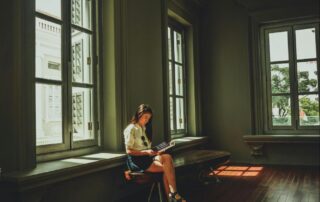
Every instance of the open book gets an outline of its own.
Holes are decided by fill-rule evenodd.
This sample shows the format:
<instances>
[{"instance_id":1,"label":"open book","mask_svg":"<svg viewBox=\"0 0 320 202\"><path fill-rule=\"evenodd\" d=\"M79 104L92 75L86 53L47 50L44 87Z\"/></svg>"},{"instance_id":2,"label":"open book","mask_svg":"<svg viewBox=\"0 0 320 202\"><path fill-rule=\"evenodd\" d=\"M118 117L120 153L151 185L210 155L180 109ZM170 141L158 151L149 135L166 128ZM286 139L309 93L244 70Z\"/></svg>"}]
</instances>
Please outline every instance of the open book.
<instances>
[{"instance_id":1,"label":"open book","mask_svg":"<svg viewBox=\"0 0 320 202\"><path fill-rule=\"evenodd\" d=\"M162 152L176 145L175 144L175 143L172 139L169 143L167 142L163 142L153 147L152 146L152 150L159 152Z\"/></svg>"}]
</instances>

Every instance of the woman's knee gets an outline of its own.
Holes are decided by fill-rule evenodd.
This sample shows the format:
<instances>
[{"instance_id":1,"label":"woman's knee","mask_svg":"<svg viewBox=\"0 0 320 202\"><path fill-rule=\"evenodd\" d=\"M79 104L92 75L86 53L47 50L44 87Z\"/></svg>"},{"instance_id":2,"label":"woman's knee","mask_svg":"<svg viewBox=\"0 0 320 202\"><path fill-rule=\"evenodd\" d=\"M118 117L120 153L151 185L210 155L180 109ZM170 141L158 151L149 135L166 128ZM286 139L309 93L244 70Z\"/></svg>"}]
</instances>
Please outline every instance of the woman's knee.
<instances>
[{"instance_id":1,"label":"woman's knee","mask_svg":"<svg viewBox=\"0 0 320 202\"><path fill-rule=\"evenodd\" d=\"M153 162L147 170L146 168L146 171L151 172L163 172L163 168L162 165L158 164L160 163Z\"/></svg>"},{"instance_id":2,"label":"woman's knee","mask_svg":"<svg viewBox=\"0 0 320 202\"><path fill-rule=\"evenodd\" d=\"M161 154L161 158L163 162L170 163L172 163L173 159L172 161L172 156L169 154Z\"/></svg>"}]
</instances>

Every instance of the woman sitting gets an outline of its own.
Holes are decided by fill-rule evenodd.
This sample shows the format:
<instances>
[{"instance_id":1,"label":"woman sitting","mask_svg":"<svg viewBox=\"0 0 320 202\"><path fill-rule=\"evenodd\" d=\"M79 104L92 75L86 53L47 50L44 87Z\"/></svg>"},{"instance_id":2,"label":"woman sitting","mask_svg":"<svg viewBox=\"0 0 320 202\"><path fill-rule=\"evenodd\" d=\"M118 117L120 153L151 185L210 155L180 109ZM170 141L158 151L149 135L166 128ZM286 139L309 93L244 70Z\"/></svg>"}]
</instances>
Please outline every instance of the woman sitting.
<instances>
[{"instance_id":1,"label":"woman sitting","mask_svg":"<svg viewBox=\"0 0 320 202\"><path fill-rule=\"evenodd\" d=\"M178 194L176 184L175 171L171 155L163 153L153 151L151 148L152 136L152 109L147 105L141 104L138 108L135 114L132 118L129 124L124 131L124 136L126 148L127 158L127 164L128 168L132 171L139 172L150 172L152 173L163 172L163 182L169 201L176 202L186 202L186 200Z\"/></svg>"}]
</instances>

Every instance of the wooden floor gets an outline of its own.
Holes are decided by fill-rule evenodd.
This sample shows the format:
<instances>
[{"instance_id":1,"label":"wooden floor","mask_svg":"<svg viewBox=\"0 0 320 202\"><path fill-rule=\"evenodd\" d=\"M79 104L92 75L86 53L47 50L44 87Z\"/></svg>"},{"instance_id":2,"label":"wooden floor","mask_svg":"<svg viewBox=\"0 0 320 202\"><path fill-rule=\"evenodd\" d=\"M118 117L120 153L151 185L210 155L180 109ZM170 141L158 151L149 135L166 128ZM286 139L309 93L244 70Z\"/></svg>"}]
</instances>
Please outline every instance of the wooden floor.
<instances>
[{"instance_id":1,"label":"wooden floor","mask_svg":"<svg viewBox=\"0 0 320 202\"><path fill-rule=\"evenodd\" d=\"M179 182L179 192L190 202L258 202L262 201L289 202L319 202L319 184L320 180L319 175L319 167L285 166L235 166L231 165L229 166L221 167L214 171L221 181L217 183L211 173L209 176L209 184L198 184L185 179ZM146 201L145 194L141 193L135 195L124 201L130 202L133 201ZM155 199L152 201L159 201Z\"/></svg>"}]
</instances>

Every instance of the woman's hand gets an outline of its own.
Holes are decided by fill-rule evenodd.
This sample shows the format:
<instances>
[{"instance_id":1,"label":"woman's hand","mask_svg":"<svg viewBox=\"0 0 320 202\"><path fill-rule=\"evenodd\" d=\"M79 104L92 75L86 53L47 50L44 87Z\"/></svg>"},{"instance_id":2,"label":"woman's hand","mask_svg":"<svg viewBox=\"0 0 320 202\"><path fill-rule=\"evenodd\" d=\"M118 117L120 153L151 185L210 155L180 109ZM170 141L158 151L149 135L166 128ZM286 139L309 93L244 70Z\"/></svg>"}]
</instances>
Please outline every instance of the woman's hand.
<instances>
[{"instance_id":1,"label":"woman's hand","mask_svg":"<svg viewBox=\"0 0 320 202\"><path fill-rule=\"evenodd\" d=\"M157 152L151 149L147 149L149 150L144 150L145 153L150 156L154 156L157 155Z\"/></svg>"},{"instance_id":2,"label":"woman's hand","mask_svg":"<svg viewBox=\"0 0 320 202\"><path fill-rule=\"evenodd\" d=\"M158 150L157 155L160 155L165 153L165 151L161 151L159 152Z\"/></svg>"}]
</instances>

